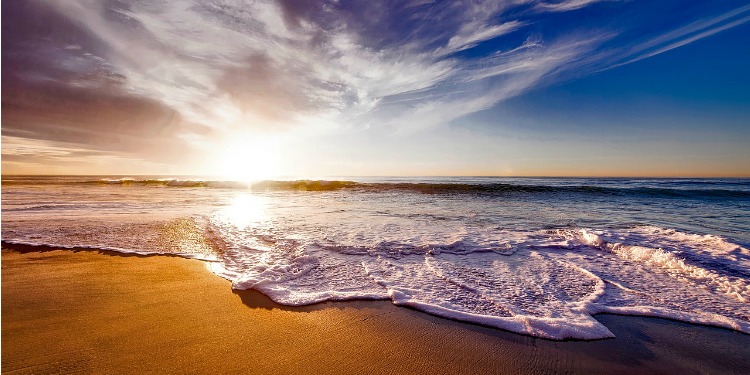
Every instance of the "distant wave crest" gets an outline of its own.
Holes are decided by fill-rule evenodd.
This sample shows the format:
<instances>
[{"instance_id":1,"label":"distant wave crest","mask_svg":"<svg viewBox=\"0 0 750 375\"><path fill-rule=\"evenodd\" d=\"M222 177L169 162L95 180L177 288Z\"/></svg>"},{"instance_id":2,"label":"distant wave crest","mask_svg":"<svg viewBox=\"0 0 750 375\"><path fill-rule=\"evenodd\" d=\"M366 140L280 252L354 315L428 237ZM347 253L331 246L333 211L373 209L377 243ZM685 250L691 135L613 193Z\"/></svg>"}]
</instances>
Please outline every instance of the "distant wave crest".
<instances>
[{"instance_id":1,"label":"distant wave crest","mask_svg":"<svg viewBox=\"0 0 750 375\"><path fill-rule=\"evenodd\" d=\"M596 186L583 184L559 186L527 184L495 183L406 182L359 182L347 180L271 180L249 183L213 180L164 178L100 178L72 180L3 179L3 185L82 185L105 186L143 186L189 188L208 188L245 189L257 191L336 191L345 189L353 191L374 192L410 192L428 194L485 194L489 195L546 193L551 194L569 193L599 195L668 197L679 198L750 198L750 191L743 189L714 188L711 184L703 185L707 188L696 188L694 183L691 188L671 187L630 187Z\"/></svg>"}]
</instances>

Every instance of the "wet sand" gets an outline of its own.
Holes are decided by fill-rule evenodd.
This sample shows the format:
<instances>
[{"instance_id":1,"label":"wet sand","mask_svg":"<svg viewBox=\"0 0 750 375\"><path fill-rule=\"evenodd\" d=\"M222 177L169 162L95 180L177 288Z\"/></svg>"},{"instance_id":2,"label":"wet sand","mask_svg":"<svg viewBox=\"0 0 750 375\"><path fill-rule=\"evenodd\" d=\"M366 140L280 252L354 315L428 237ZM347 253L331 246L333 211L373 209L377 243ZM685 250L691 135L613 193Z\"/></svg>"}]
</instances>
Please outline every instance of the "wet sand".
<instances>
[{"instance_id":1,"label":"wet sand","mask_svg":"<svg viewBox=\"0 0 750 375\"><path fill-rule=\"evenodd\" d=\"M608 315L596 316L618 337L593 341L550 341L440 318L382 301L333 302L303 307L286 307L274 303L260 293L231 291L230 283L208 272L205 263L175 257L126 255L112 252L33 249L15 246L12 250L2 249L2 372L17 374L77 373L259 373L484 374L488 373L539 374L561 373L654 374L742 374L750 370L750 336L719 328L687 324L662 319Z\"/></svg>"}]
</instances>

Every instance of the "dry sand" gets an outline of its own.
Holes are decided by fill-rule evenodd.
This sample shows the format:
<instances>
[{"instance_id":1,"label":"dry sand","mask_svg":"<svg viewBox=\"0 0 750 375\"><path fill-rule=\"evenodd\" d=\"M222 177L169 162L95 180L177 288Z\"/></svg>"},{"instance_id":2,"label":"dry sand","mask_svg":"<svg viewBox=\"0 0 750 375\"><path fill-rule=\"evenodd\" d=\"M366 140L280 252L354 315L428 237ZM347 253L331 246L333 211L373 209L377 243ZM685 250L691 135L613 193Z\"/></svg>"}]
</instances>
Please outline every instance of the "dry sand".
<instances>
[{"instance_id":1,"label":"dry sand","mask_svg":"<svg viewBox=\"0 0 750 375\"><path fill-rule=\"evenodd\" d=\"M661 319L602 315L597 316L618 338L593 341L555 342L443 319L381 301L334 302L299 308L279 306L257 292L232 292L229 282L210 274L201 261L161 256L144 257L92 251L33 251L18 247L2 251L2 373L19 374L74 373L220 373L469 374L632 373L717 374L750 372L750 335L709 327L686 324Z\"/></svg>"}]
</instances>

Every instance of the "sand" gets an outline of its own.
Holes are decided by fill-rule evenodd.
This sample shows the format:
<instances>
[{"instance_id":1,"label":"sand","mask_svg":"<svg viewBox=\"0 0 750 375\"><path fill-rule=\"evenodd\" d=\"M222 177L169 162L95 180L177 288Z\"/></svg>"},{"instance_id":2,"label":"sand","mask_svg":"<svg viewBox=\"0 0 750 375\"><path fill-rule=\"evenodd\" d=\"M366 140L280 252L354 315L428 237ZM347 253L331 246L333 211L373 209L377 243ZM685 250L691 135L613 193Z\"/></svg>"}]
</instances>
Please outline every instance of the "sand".
<instances>
[{"instance_id":1,"label":"sand","mask_svg":"<svg viewBox=\"0 0 750 375\"><path fill-rule=\"evenodd\" d=\"M367 374L604 373L740 374L750 372L750 336L724 329L686 324L662 319L608 315L597 316L618 338L592 341L550 341L444 319L382 301L333 302L298 308L279 306L258 292L232 292L229 282L210 273L201 261L162 256L129 256L111 252L55 250L33 251L26 247L2 250L2 373L19 374L76 373L323 373Z\"/></svg>"}]
</instances>

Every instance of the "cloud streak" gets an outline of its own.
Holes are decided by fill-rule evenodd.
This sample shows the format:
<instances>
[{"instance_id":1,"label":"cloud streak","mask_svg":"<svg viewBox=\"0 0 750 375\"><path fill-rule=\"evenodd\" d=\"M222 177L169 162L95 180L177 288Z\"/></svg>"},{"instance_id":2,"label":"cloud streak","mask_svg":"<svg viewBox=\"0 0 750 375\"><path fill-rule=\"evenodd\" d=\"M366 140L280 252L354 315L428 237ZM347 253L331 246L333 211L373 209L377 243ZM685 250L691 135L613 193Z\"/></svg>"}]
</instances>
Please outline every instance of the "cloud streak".
<instances>
[{"instance_id":1,"label":"cloud streak","mask_svg":"<svg viewBox=\"0 0 750 375\"><path fill-rule=\"evenodd\" d=\"M633 46L625 50L622 54L626 61L610 65L609 69L636 62L686 45L710 36L722 31L736 27L750 21L750 5L746 5L729 11L718 16L705 20L697 21L668 32Z\"/></svg>"},{"instance_id":2,"label":"cloud streak","mask_svg":"<svg viewBox=\"0 0 750 375\"><path fill-rule=\"evenodd\" d=\"M537 8L541 10L551 11L556 12L563 12L570 11L586 7L590 5L598 2L602 2L604 0L566 0L568 1L550 2L542 2L537 4Z\"/></svg>"}]
</instances>

